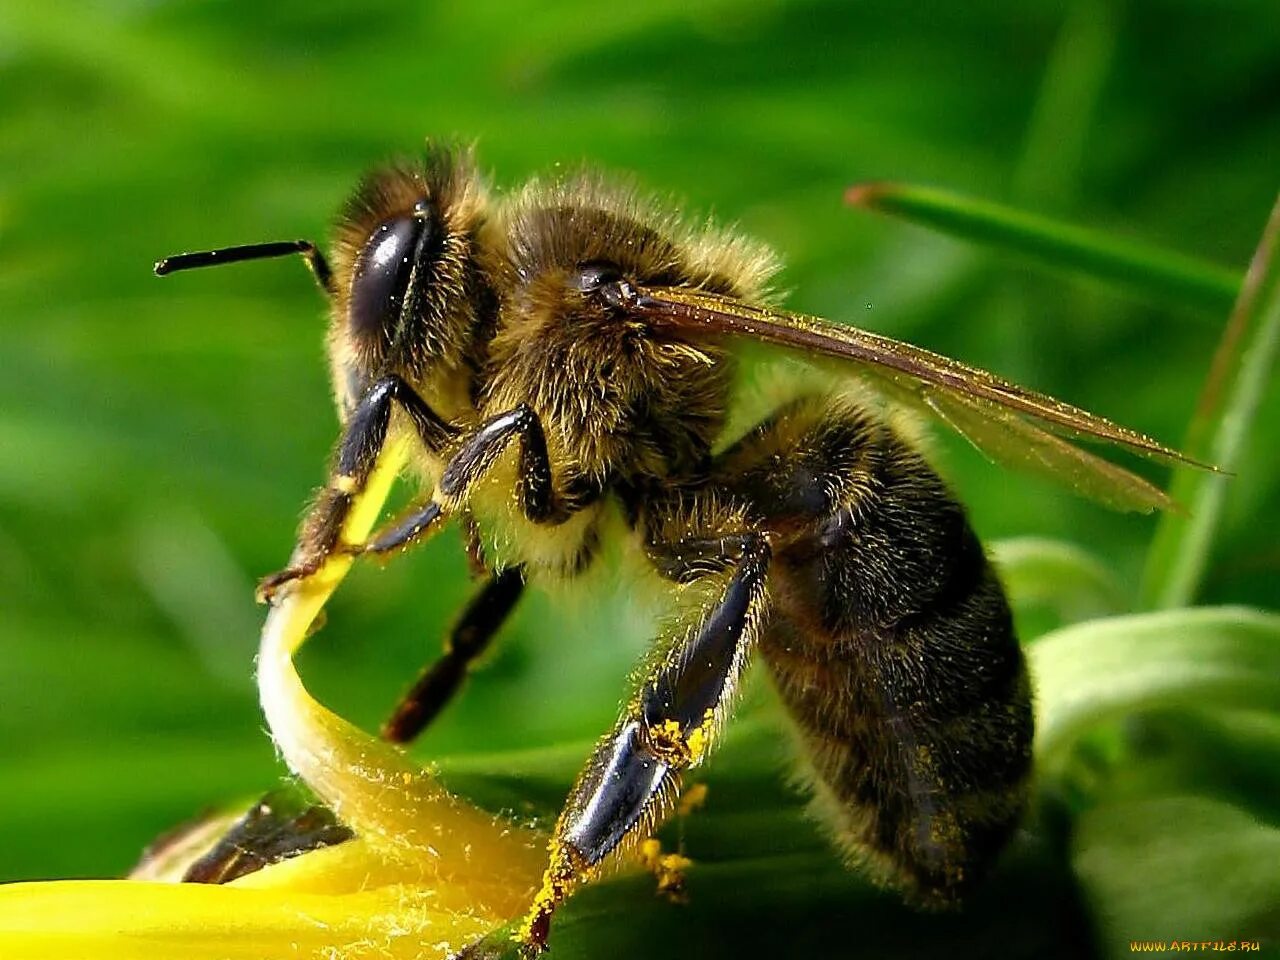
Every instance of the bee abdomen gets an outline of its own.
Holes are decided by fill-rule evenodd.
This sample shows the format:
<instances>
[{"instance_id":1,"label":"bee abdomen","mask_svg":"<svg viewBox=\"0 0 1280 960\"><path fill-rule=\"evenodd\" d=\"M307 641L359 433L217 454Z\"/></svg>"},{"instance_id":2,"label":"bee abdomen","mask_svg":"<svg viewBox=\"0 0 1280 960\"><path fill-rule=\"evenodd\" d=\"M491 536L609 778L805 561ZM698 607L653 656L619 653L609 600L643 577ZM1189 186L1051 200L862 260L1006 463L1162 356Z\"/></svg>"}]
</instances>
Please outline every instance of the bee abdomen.
<instances>
[{"instance_id":1,"label":"bee abdomen","mask_svg":"<svg viewBox=\"0 0 1280 960\"><path fill-rule=\"evenodd\" d=\"M762 639L762 652L797 728L812 775L820 809L851 857L869 863L881 879L904 890L911 899L926 905L946 905L960 898L985 874L1007 842L1021 814L1030 766L1031 715L1027 677L1012 634L967 633L973 623L934 621L932 630L852 638L801 631L785 617L777 616ZM1003 667L984 677L936 650L968 640L975 654L984 649ZM973 682L964 697L951 693Z\"/></svg>"},{"instance_id":2,"label":"bee abdomen","mask_svg":"<svg viewBox=\"0 0 1280 960\"><path fill-rule=\"evenodd\" d=\"M1003 590L961 508L923 457L884 424L852 404L830 399L797 403L726 455L726 467L747 478L737 486L766 524L781 532L770 584L775 609L760 646L806 751L819 805L845 849L920 904L940 906L956 901L987 872L1018 824L1030 768L1032 723L1028 677Z\"/></svg>"}]
</instances>

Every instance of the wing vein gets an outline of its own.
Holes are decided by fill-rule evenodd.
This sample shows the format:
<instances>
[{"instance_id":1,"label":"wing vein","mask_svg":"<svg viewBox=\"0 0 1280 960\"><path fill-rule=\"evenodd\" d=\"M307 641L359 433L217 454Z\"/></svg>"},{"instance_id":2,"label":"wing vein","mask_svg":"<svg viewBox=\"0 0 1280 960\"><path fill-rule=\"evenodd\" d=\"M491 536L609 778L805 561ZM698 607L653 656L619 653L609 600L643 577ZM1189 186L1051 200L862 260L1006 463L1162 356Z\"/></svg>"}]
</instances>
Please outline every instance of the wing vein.
<instances>
[{"instance_id":1,"label":"wing vein","mask_svg":"<svg viewBox=\"0 0 1280 960\"><path fill-rule=\"evenodd\" d=\"M688 336L739 336L853 363L861 370L912 394L915 401L1001 463L1015 459L1046 474L1051 466L1069 474L1062 478L1101 502L1130 509L1167 508L1174 505L1164 493L1142 478L1073 444L1081 440L1111 444L1148 459L1216 471L1214 467L1195 460L1143 434L1049 396L1028 389L980 369L884 335L684 287L638 287L616 302L619 307L656 326L672 328ZM1025 457L1010 457L1009 436L1015 437L1028 446Z\"/></svg>"}]
</instances>

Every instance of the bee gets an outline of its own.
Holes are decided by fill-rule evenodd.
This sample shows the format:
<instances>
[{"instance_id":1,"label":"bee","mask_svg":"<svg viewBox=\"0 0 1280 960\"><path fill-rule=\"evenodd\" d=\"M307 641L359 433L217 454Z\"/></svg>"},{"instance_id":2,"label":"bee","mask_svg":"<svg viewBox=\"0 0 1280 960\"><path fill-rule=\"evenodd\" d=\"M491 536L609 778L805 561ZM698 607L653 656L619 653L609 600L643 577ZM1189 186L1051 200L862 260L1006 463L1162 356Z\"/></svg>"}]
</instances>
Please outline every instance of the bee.
<instances>
[{"instance_id":1,"label":"bee","mask_svg":"<svg viewBox=\"0 0 1280 960\"><path fill-rule=\"evenodd\" d=\"M422 159L377 170L364 179L342 211L328 257L308 241L259 244L170 257L155 266L158 274L241 260L301 254L330 302L328 353L342 428L326 483L306 514L289 566L260 584L264 600L316 572L335 551L383 557L429 538L454 519L486 581L461 616L439 659L424 671L382 729L389 740L407 743L444 707L531 581L574 578L596 561L612 516L657 575L673 585L677 614L660 632L616 723L589 756L554 827L546 873L517 935L530 954L545 947L554 910L578 887L635 845L671 810L684 776L712 751L748 664L760 656L795 729L819 809L850 859L925 908L956 904L982 880L1016 828L1027 797L1033 731L1030 682L1001 583L961 506L912 438L878 407L836 386L797 393L740 436L727 436L736 345L747 340L816 359L873 386L892 403L930 412L1000 462L1044 472L1112 507L1150 511L1171 505L1160 488L1075 443L1095 441L1170 464L1193 462L1149 437L952 359L864 330L785 311L769 289L777 262L767 248L725 229L690 222L637 192L586 172L492 197L469 149L429 145ZM410 437L425 495L361 543L342 543L343 522L390 438Z\"/></svg>"}]
</instances>

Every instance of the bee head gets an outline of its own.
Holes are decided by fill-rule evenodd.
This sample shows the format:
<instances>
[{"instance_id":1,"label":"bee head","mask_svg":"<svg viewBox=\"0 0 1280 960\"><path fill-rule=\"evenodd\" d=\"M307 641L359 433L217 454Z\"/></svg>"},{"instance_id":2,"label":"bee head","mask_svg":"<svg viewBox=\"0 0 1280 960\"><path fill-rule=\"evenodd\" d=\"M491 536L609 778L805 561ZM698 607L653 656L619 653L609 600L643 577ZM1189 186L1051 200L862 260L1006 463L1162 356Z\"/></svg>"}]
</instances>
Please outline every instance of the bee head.
<instances>
[{"instance_id":1,"label":"bee head","mask_svg":"<svg viewBox=\"0 0 1280 960\"><path fill-rule=\"evenodd\" d=\"M340 214L333 250L333 307L329 344L336 391L343 411L351 410L369 384L384 373L396 372L422 385L468 373L487 324L492 325L495 302L485 261L487 227L483 186L468 150L430 146L421 161L393 165L373 172L363 180Z\"/></svg>"},{"instance_id":2,"label":"bee head","mask_svg":"<svg viewBox=\"0 0 1280 960\"><path fill-rule=\"evenodd\" d=\"M496 322L497 297L492 286L498 234L485 218L486 198L469 149L429 145L421 160L380 169L363 180L340 214L330 262L307 240L258 243L175 255L158 261L154 268L157 275L257 259L302 255L332 300L329 351L335 390L345 420L377 377L394 372L442 399L464 398L451 405L465 404Z\"/></svg>"}]
</instances>

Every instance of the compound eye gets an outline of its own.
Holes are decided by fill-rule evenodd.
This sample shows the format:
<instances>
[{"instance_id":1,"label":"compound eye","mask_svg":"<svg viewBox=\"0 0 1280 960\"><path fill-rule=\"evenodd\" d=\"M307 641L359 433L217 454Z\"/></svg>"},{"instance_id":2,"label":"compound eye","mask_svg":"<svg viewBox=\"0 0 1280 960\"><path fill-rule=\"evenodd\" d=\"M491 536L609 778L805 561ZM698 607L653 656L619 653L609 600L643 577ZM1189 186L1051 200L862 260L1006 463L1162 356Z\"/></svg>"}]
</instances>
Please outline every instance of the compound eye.
<instances>
[{"instance_id":1,"label":"compound eye","mask_svg":"<svg viewBox=\"0 0 1280 960\"><path fill-rule=\"evenodd\" d=\"M350 323L353 334L358 337L377 336L395 329L402 307L418 252L425 238L429 223L427 218L420 216L406 216L386 221L376 227L357 258L353 274L350 303Z\"/></svg>"},{"instance_id":2,"label":"compound eye","mask_svg":"<svg viewBox=\"0 0 1280 960\"><path fill-rule=\"evenodd\" d=\"M573 279L578 290L584 293L593 293L606 284L617 282L621 279L621 271L616 265L602 261L595 261L580 264Z\"/></svg>"}]
</instances>

